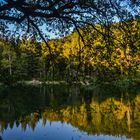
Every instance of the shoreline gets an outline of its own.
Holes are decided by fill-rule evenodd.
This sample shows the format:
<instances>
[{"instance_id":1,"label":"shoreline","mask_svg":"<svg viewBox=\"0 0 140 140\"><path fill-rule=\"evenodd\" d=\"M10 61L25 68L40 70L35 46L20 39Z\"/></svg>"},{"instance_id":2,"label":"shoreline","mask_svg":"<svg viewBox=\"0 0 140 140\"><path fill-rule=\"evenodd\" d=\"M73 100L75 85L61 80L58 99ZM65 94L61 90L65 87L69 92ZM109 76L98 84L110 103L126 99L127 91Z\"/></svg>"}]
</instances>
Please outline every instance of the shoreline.
<instances>
[{"instance_id":1,"label":"shoreline","mask_svg":"<svg viewBox=\"0 0 140 140\"><path fill-rule=\"evenodd\" d=\"M89 80L83 81L74 81L70 83L66 81L45 81L35 80L31 80L19 81L13 84L9 84L9 85L8 84L0 83L0 86L15 86L22 85L32 86L47 85L70 85L68 86L74 85L78 85L80 86L89 88L90 87L95 88L99 86L112 86L120 88L128 88L133 87L131 88L136 88L140 87L140 79L136 78L132 79L125 79L119 80L108 82L103 82L101 81L97 82L87 81Z\"/></svg>"}]
</instances>

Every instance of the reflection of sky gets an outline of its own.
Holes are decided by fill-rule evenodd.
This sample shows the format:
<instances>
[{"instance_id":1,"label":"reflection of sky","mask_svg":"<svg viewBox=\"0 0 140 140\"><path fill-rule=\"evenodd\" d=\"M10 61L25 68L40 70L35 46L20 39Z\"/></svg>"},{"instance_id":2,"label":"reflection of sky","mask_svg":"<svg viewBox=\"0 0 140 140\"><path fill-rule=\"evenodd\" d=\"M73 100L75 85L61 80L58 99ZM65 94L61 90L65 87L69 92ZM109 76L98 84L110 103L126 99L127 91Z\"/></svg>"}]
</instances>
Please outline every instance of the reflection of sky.
<instances>
[{"instance_id":1,"label":"reflection of sky","mask_svg":"<svg viewBox=\"0 0 140 140\"><path fill-rule=\"evenodd\" d=\"M16 128L16 124L12 129L9 127L6 129L2 135L3 140L131 140L124 137L118 137L99 135L100 136L94 135L89 135L83 132L81 132L76 128L74 128L70 125L65 123L57 122L51 122L53 123L47 122L45 126L43 126L42 121L39 121L36 126L35 130L34 131L29 127L27 127L25 133L22 129L21 126L17 127Z\"/></svg>"}]
</instances>

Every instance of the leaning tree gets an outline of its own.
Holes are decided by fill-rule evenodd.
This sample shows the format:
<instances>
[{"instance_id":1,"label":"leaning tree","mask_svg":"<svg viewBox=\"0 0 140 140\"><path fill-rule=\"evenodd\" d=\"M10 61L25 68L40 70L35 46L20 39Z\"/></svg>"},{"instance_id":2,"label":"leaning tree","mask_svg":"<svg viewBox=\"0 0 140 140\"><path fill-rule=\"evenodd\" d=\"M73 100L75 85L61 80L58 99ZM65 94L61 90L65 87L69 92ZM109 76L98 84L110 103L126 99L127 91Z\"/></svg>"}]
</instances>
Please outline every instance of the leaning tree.
<instances>
[{"instance_id":1,"label":"leaning tree","mask_svg":"<svg viewBox=\"0 0 140 140\"><path fill-rule=\"evenodd\" d=\"M16 29L14 33L14 34L18 32L20 34L25 32L30 33L35 35L36 34L42 39L47 43L47 39L48 39L50 34L48 33L52 32L60 36L62 35L64 36L74 30L78 32L79 35L82 39L82 36L79 29L84 26L88 25L92 26L95 30L97 30L95 26L94 25L98 23L106 25L111 23L115 21L123 21L129 18L131 18L139 14L140 9L138 8L139 6L139 1L137 0L0 0L0 34L6 34L6 32L11 31L12 27ZM47 45L48 47L49 49L49 45Z\"/></svg>"}]
</instances>

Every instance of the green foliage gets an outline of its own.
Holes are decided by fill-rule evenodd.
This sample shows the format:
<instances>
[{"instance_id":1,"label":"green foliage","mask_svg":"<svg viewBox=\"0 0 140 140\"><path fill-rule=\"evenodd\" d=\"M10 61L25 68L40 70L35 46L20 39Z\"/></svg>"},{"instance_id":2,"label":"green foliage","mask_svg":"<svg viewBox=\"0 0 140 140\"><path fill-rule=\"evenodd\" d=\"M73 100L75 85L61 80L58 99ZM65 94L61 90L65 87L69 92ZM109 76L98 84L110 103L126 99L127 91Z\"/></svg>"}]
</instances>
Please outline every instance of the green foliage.
<instances>
[{"instance_id":1,"label":"green foliage","mask_svg":"<svg viewBox=\"0 0 140 140\"><path fill-rule=\"evenodd\" d=\"M107 26L95 24L96 30L89 26L81 28L80 31L83 37L84 43L78 34L79 33L74 32L70 35L66 37L60 39L56 39L48 41L50 47L50 51L44 42L38 42L34 36L27 39L25 36L22 40L16 39L18 40L10 39L12 40L2 39L0 41L0 81L5 83L7 83L3 81L12 81L11 79L18 80L28 80L37 79L45 81L46 80L54 81L55 80L64 80L68 82L72 83L72 81L84 81L85 83L93 81L98 83L105 82L109 82L121 80L126 79L131 79L140 78L140 41L139 43L140 30L136 30L140 28L140 24L139 20L132 20L125 22L115 23ZM13 77L17 77L16 79Z\"/></svg>"}]
</instances>

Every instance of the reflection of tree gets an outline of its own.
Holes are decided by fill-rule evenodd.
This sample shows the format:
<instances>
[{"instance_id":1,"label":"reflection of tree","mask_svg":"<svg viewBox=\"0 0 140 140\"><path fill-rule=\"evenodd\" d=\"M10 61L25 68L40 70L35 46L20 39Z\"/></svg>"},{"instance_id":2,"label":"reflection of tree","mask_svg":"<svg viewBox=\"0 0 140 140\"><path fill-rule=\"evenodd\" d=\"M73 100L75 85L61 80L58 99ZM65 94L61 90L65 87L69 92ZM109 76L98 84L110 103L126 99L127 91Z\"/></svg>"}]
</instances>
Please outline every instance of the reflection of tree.
<instances>
[{"instance_id":1,"label":"reflection of tree","mask_svg":"<svg viewBox=\"0 0 140 140\"><path fill-rule=\"evenodd\" d=\"M2 140L1 134L2 132L2 128L0 123L0 140Z\"/></svg>"},{"instance_id":2,"label":"reflection of tree","mask_svg":"<svg viewBox=\"0 0 140 140\"><path fill-rule=\"evenodd\" d=\"M56 86L53 92L49 92L50 88L46 88L47 91L44 99L44 93L37 92L41 89L33 87L37 90L36 91L32 89L28 88L30 94L25 93L19 94L12 94L7 96L7 100L13 96L14 102L14 107L17 112L18 113L13 115L11 112L0 112L0 116L1 122L0 121L1 131L6 130L8 125L12 128L16 121L17 128L20 124L24 132L29 127L34 130L39 120L42 119L43 126L45 126L48 119L50 122L55 121L59 121L68 123L75 127L79 128L82 131L84 131L90 134L109 134L117 136L120 135L125 135L129 137L138 138L140 137L139 133L140 129L139 125L140 121L140 98L139 94L132 95L129 92L129 96L122 93L117 95L110 90L108 89L106 93L104 92L100 93L99 89L94 92L94 91L87 91L82 90L82 94L78 93L78 94L71 93L72 98L69 96L63 96L67 91L71 91L63 86L63 90L58 90ZM3 105L4 98L0 98L0 110L9 106L9 103L7 102ZM10 113L14 116L6 117ZM112 94L108 94L109 91ZM53 99L51 95L51 94L53 94ZM40 93L41 94L36 94L36 93Z\"/></svg>"},{"instance_id":3,"label":"reflection of tree","mask_svg":"<svg viewBox=\"0 0 140 140\"><path fill-rule=\"evenodd\" d=\"M21 125L23 130L26 130L27 126L27 125L31 127L33 131L35 129L36 125L39 120L39 115L36 111L35 113L31 113L31 114L25 117L21 117L19 120L19 121Z\"/></svg>"},{"instance_id":4,"label":"reflection of tree","mask_svg":"<svg viewBox=\"0 0 140 140\"><path fill-rule=\"evenodd\" d=\"M140 129L139 127L135 128L131 123L135 124L135 120L132 119L132 113L130 107L131 109L131 103L129 107L128 104L126 100L124 101L111 98L108 99L100 103L96 101L92 100L89 108L87 110L86 103L84 103L79 106L69 106L59 109L53 109L49 108L42 114L43 122L47 120L52 121L60 121L69 123L83 131L85 131L91 134L100 134L105 133L103 134L121 135L125 135L131 137L137 138L140 136L139 135L135 133L135 129L137 129L137 133ZM90 113L90 119L87 117ZM131 134L129 133L131 130Z\"/></svg>"},{"instance_id":5,"label":"reflection of tree","mask_svg":"<svg viewBox=\"0 0 140 140\"><path fill-rule=\"evenodd\" d=\"M91 111L91 116L92 120L91 120L93 127L97 128L97 132L99 133L101 124L101 116L99 103L94 101L93 99L90 105Z\"/></svg>"}]
</instances>

